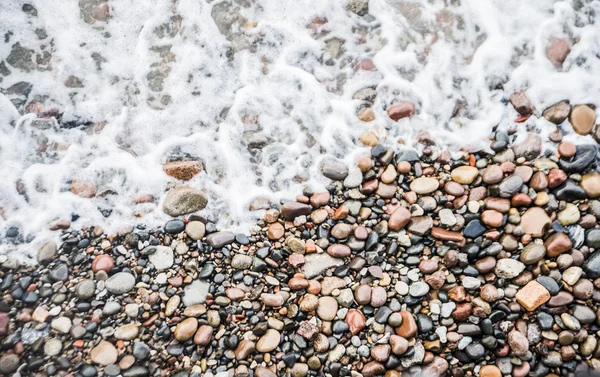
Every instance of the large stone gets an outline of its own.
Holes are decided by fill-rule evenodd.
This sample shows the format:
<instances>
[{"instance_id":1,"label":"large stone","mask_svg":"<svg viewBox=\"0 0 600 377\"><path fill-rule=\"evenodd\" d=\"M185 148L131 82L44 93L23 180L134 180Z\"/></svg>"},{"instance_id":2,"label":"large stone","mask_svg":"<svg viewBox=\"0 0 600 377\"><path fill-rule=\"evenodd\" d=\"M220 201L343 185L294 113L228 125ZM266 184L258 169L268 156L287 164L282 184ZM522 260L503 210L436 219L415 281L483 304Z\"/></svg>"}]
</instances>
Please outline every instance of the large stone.
<instances>
[{"instance_id":1,"label":"large stone","mask_svg":"<svg viewBox=\"0 0 600 377\"><path fill-rule=\"evenodd\" d=\"M409 222L411 218L411 214L409 210L405 208L400 206L391 214L388 223L389 229L393 231L397 231L403 229Z\"/></svg>"},{"instance_id":2,"label":"large stone","mask_svg":"<svg viewBox=\"0 0 600 377\"><path fill-rule=\"evenodd\" d=\"M412 117L415 113L415 108L414 104L408 101L401 101L389 107L388 107L386 111L391 120L397 121L403 118L407 118Z\"/></svg>"},{"instance_id":3,"label":"large stone","mask_svg":"<svg viewBox=\"0 0 600 377\"><path fill-rule=\"evenodd\" d=\"M167 163L163 165L163 169L166 174L177 179L182 180L189 180L193 178L196 174L200 173L203 169L202 164L198 161L173 161Z\"/></svg>"},{"instance_id":4,"label":"large stone","mask_svg":"<svg viewBox=\"0 0 600 377\"><path fill-rule=\"evenodd\" d=\"M198 320L195 318L187 318L181 322L177 325L174 331L174 336L176 340L183 342L188 340L192 338L196 332L198 328Z\"/></svg>"},{"instance_id":5,"label":"large stone","mask_svg":"<svg viewBox=\"0 0 600 377\"><path fill-rule=\"evenodd\" d=\"M235 234L231 232L227 231L221 231L219 232L212 233L206 236L206 242L211 246L216 249L218 249L235 241Z\"/></svg>"},{"instance_id":6,"label":"large stone","mask_svg":"<svg viewBox=\"0 0 600 377\"><path fill-rule=\"evenodd\" d=\"M596 251L589 256L586 261L583 265L583 269L586 273L588 278L595 279L600 277L600 252Z\"/></svg>"},{"instance_id":7,"label":"large stone","mask_svg":"<svg viewBox=\"0 0 600 377\"><path fill-rule=\"evenodd\" d=\"M413 180L410 185L410 189L418 194L428 194L433 192L438 189L439 183L437 179L428 177L420 177Z\"/></svg>"},{"instance_id":8,"label":"large stone","mask_svg":"<svg viewBox=\"0 0 600 377\"><path fill-rule=\"evenodd\" d=\"M563 64L571 49L568 40L561 38L554 38L549 41L545 51L546 56L553 65L558 68L561 68Z\"/></svg>"},{"instance_id":9,"label":"large stone","mask_svg":"<svg viewBox=\"0 0 600 377\"><path fill-rule=\"evenodd\" d=\"M555 124L561 124L568 116L571 110L570 104L568 100L563 100L548 107L542 114L545 119Z\"/></svg>"},{"instance_id":10,"label":"large stone","mask_svg":"<svg viewBox=\"0 0 600 377\"><path fill-rule=\"evenodd\" d=\"M517 301L522 306L528 311L532 311L534 310L549 300L551 296L548 290L541 284L536 281L531 281L518 291L515 297Z\"/></svg>"},{"instance_id":11,"label":"large stone","mask_svg":"<svg viewBox=\"0 0 600 377\"><path fill-rule=\"evenodd\" d=\"M509 279L515 278L517 276L525 269L525 265L521 262L514 259L506 258L498 260L496 265L495 270L496 275L502 278Z\"/></svg>"},{"instance_id":12,"label":"large stone","mask_svg":"<svg viewBox=\"0 0 600 377\"><path fill-rule=\"evenodd\" d=\"M510 103L512 104L516 111L522 115L531 115L535 110L534 106L533 106L528 98L524 92L516 92L511 94L509 98Z\"/></svg>"},{"instance_id":13,"label":"large stone","mask_svg":"<svg viewBox=\"0 0 600 377\"><path fill-rule=\"evenodd\" d=\"M316 277L324 271L330 268L339 266L344 263L342 259L335 258L326 253L312 253L305 256L305 264L303 265L301 270L304 274L307 279L310 279Z\"/></svg>"},{"instance_id":14,"label":"large stone","mask_svg":"<svg viewBox=\"0 0 600 377\"><path fill-rule=\"evenodd\" d=\"M170 268L174 262L174 256L173 251L170 247L164 246L148 246L143 250L142 254L149 254L148 259L154 266L158 270L162 270Z\"/></svg>"},{"instance_id":15,"label":"large stone","mask_svg":"<svg viewBox=\"0 0 600 377\"><path fill-rule=\"evenodd\" d=\"M90 351L90 357L93 362L97 364L106 366L117 362L118 352L114 345L106 341L102 340L99 344Z\"/></svg>"},{"instance_id":16,"label":"large stone","mask_svg":"<svg viewBox=\"0 0 600 377\"><path fill-rule=\"evenodd\" d=\"M47 264L54 259L57 253L57 244L53 241L49 241L44 244L38 249L37 258L38 263L43 264Z\"/></svg>"},{"instance_id":17,"label":"large stone","mask_svg":"<svg viewBox=\"0 0 600 377\"><path fill-rule=\"evenodd\" d=\"M534 207L527 210L521 217L520 225L526 233L531 235L534 237L542 237L546 230L550 228L551 224L551 219L543 209L539 207Z\"/></svg>"},{"instance_id":18,"label":"large stone","mask_svg":"<svg viewBox=\"0 0 600 377\"><path fill-rule=\"evenodd\" d=\"M477 168L472 166L461 166L456 168L451 172L451 176L453 180L461 184L471 184L475 179L479 173Z\"/></svg>"},{"instance_id":19,"label":"large stone","mask_svg":"<svg viewBox=\"0 0 600 377\"><path fill-rule=\"evenodd\" d=\"M321 173L326 177L333 180L344 180L348 176L349 170L343 161L338 160L334 159L326 159L320 166Z\"/></svg>"},{"instance_id":20,"label":"large stone","mask_svg":"<svg viewBox=\"0 0 600 377\"><path fill-rule=\"evenodd\" d=\"M180 186L170 190L167 194L163 204L163 211L167 214L174 217L191 213L201 210L207 205L208 200L205 194L199 190L185 186Z\"/></svg>"},{"instance_id":21,"label":"large stone","mask_svg":"<svg viewBox=\"0 0 600 377\"><path fill-rule=\"evenodd\" d=\"M196 280L184 288L183 304L187 307L198 304L204 303L210 287L210 283L200 280Z\"/></svg>"},{"instance_id":22,"label":"large stone","mask_svg":"<svg viewBox=\"0 0 600 377\"><path fill-rule=\"evenodd\" d=\"M584 175L580 183L581 188L584 190L588 197L594 199L600 197L600 173L595 172L589 173Z\"/></svg>"},{"instance_id":23,"label":"large stone","mask_svg":"<svg viewBox=\"0 0 600 377\"><path fill-rule=\"evenodd\" d=\"M107 279L105 283L107 290L111 293L117 295L126 293L130 291L135 285L136 278L130 273L126 272L119 272Z\"/></svg>"},{"instance_id":24,"label":"large stone","mask_svg":"<svg viewBox=\"0 0 600 377\"><path fill-rule=\"evenodd\" d=\"M287 220L294 220L296 217L310 214L312 210L311 206L307 204L296 202L287 202L282 205L281 209L281 213L283 217Z\"/></svg>"},{"instance_id":25,"label":"large stone","mask_svg":"<svg viewBox=\"0 0 600 377\"><path fill-rule=\"evenodd\" d=\"M595 123L596 115L593 109L586 105L578 105L573 107L569 116L569 120L575 132L581 135L586 135L590 133Z\"/></svg>"},{"instance_id":26,"label":"large stone","mask_svg":"<svg viewBox=\"0 0 600 377\"><path fill-rule=\"evenodd\" d=\"M526 139L517 145L513 146L513 150L517 158L522 157L528 160L532 160L539 156L542 148L541 136L533 134L529 134Z\"/></svg>"},{"instance_id":27,"label":"large stone","mask_svg":"<svg viewBox=\"0 0 600 377\"><path fill-rule=\"evenodd\" d=\"M256 344L256 350L260 352L267 353L272 351L276 349L280 342L280 334L277 330L273 329L268 329L266 333L260 338Z\"/></svg>"}]
</instances>

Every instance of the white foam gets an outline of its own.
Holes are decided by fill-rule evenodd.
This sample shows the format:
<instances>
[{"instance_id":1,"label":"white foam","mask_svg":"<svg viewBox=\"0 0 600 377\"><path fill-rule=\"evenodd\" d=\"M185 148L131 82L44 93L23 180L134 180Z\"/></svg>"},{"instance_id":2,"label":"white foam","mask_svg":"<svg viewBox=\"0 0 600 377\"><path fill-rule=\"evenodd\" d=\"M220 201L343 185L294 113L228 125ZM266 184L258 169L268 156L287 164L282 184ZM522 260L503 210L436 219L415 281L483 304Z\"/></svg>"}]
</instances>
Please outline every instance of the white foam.
<instances>
[{"instance_id":1,"label":"white foam","mask_svg":"<svg viewBox=\"0 0 600 377\"><path fill-rule=\"evenodd\" d=\"M29 1L37 10L36 18L21 11L24 0L0 3L0 33L11 33L0 46L0 61L6 60L14 43L42 54L41 45L53 55L47 70L26 72L8 65L11 73L0 82L2 90L22 80L33 85L27 101L37 96L48 96L47 107L59 109L64 121L107 122L100 133L83 128L41 130L31 126L31 115L21 117L9 100L15 95L0 93L0 204L5 216L0 228L17 225L25 237L35 238L33 245L4 243L0 252L16 250L23 260L35 253L36 245L55 234L47 230L51 221L81 216L73 225L100 224L109 232L138 223L156 227L167 219L159 204L171 179L162 170L162 164L173 155L188 155L202 160L207 169L187 184L207 191L211 201L203 213L223 227L246 231L260 214L248 212L248 204L257 197L267 197L274 201L295 196L305 183L321 190L328 182L317 172L320 160L333 155L352 165L355 154L366 150L357 139L362 131L374 128L387 135L386 144L395 146L398 138L413 146L416 134L425 129L443 146L456 151L459 147L486 148L491 128L512 126L517 114L502 103L514 90L525 90L539 112L556 101L568 99L573 103L597 103L600 96L600 29L597 24L600 4L594 1L575 11L570 1L466 0L449 6L447 1L371 0L370 15L362 18L346 10L346 0L328 1L313 0L237 2L185 0L138 1L130 0L109 1L110 19L89 24L83 21L77 0L65 0L57 4L41 0ZM360 102L352 99L354 92L369 85L377 88L378 95L373 107L377 118L369 124L360 122L355 115ZM567 38L575 42L562 70L557 70L544 55L550 38ZM395 123L386 116L385 108L399 99L416 103L418 116ZM87 200L71 194L68 182L73 179L93 180L106 195ZM160 91L152 91L148 74L159 71L167 74ZM229 8L219 14L231 21L222 34L211 14L228 4ZM327 47L333 37L343 40L341 56L331 57ZM248 132L267 141L263 149L247 149ZM371 58L378 71L354 71L355 64ZM155 204L134 205L136 196L149 193L156 198ZM527 121L546 134L555 127L544 120ZM71 75L81 79L85 88L66 88L64 82ZM328 21L312 29L307 27L316 16ZM43 27L49 37L40 41L34 31ZM17 180L24 185L28 200L17 192ZM46 152L37 151L42 139L48 139ZM457 103L464 103L465 109L453 118ZM98 209L113 209L108 219ZM151 211L140 218L134 216L135 211ZM247 120L257 116L256 124Z\"/></svg>"}]
</instances>

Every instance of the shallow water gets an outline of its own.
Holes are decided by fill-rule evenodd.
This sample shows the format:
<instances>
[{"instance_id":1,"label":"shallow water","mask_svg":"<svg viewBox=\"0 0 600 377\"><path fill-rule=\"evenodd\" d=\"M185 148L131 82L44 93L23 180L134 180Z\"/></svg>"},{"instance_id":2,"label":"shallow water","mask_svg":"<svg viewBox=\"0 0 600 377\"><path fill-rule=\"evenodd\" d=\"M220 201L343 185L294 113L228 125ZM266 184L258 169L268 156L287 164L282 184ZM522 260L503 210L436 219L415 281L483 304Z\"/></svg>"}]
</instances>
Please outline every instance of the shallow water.
<instances>
[{"instance_id":1,"label":"shallow water","mask_svg":"<svg viewBox=\"0 0 600 377\"><path fill-rule=\"evenodd\" d=\"M0 91L0 193L2 253L15 251L24 261L33 255L38 244L55 235L47 227L57 220L72 220L73 227L96 223L113 232L133 224L157 225L169 218L161 211L161 202L172 178L163 173L163 163L181 158L202 160L204 171L187 183L208 193L210 205L201 213L225 228L247 231L261 211L250 212L249 205L256 198L267 198L273 202L296 196L306 184L320 190L329 182L319 174L319 162L333 155L351 165L356 154L367 150L358 139L362 131L373 130L386 145L417 147L416 136L426 130L441 149L474 151L488 148L488 137L494 128L518 127L523 139L528 128L546 134L556 126L534 117L516 126L517 113L506 104L509 94L524 89L539 113L557 100L598 104L600 97L600 1L501 0L431 1L372 0L364 17L349 11L347 1L270 0L242 1L163 0L150 2L127 0L64 0L60 2L11 0L0 3ZM552 39L568 40L571 50L561 68L547 60L546 48ZM415 103L418 115L393 123L384 110L401 99ZM69 191L72 179L89 180L98 187L93 199L80 198ZM369 86L378 92L372 105L353 98L356 92ZM361 122L355 113L362 106L371 106L376 118L371 122ZM564 128L568 140L580 141L590 137L573 136L568 126ZM136 204L136 198L152 194L155 202Z\"/></svg>"}]
</instances>

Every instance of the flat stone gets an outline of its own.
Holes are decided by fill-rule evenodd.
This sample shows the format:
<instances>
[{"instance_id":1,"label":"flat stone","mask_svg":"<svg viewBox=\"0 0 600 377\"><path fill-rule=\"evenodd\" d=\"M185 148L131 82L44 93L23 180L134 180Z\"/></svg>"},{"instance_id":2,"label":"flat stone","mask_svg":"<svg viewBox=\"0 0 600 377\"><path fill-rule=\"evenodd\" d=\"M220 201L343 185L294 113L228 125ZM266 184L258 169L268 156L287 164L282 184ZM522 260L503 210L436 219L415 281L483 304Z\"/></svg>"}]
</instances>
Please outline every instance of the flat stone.
<instances>
[{"instance_id":1,"label":"flat stone","mask_svg":"<svg viewBox=\"0 0 600 377\"><path fill-rule=\"evenodd\" d=\"M117 295L127 293L132 290L135 285L136 280L134 276L127 272L120 272L113 275L105 281L106 289L111 293Z\"/></svg>"},{"instance_id":2,"label":"flat stone","mask_svg":"<svg viewBox=\"0 0 600 377\"><path fill-rule=\"evenodd\" d=\"M431 193L435 191L439 188L439 184L438 180L434 178L424 177L420 177L413 180L410 185L410 189L418 194L422 195L423 194L427 194Z\"/></svg>"},{"instance_id":3,"label":"flat stone","mask_svg":"<svg viewBox=\"0 0 600 377\"><path fill-rule=\"evenodd\" d=\"M594 199L600 197L600 173L593 172L595 173L590 173L583 175L582 179L580 183L581 188L584 190L588 197Z\"/></svg>"},{"instance_id":4,"label":"flat stone","mask_svg":"<svg viewBox=\"0 0 600 377\"><path fill-rule=\"evenodd\" d=\"M416 322L413 316L408 310L403 310L399 312L402 317L402 326L395 328L396 334L406 339L408 339L416 335L418 330Z\"/></svg>"},{"instance_id":5,"label":"flat stone","mask_svg":"<svg viewBox=\"0 0 600 377\"><path fill-rule=\"evenodd\" d=\"M504 258L497 261L496 265L495 270L496 275L502 278L509 279L515 278L517 276L525 269L525 265L521 262L514 259L508 258Z\"/></svg>"},{"instance_id":6,"label":"flat stone","mask_svg":"<svg viewBox=\"0 0 600 377\"><path fill-rule=\"evenodd\" d=\"M338 305L337 300L333 297L329 296L319 297L319 302L317 310L317 314L322 320L327 321L332 321L335 317L338 309Z\"/></svg>"},{"instance_id":7,"label":"flat stone","mask_svg":"<svg viewBox=\"0 0 600 377\"><path fill-rule=\"evenodd\" d=\"M389 107L388 107L386 111L390 119L397 121L401 119L406 118L412 117L415 113L415 107L413 103L408 101L401 101Z\"/></svg>"},{"instance_id":8,"label":"flat stone","mask_svg":"<svg viewBox=\"0 0 600 377\"><path fill-rule=\"evenodd\" d=\"M167 163L163 165L163 169L166 174L177 179L186 181L191 179L197 174L203 171L203 165L198 161L173 161Z\"/></svg>"},{"instance_id":9,"label":"flat stone","mask_svg":"<svg viewBox=\"0 0 600 377\"><path fill-rule=\"evenodd\" d=\"M183 342L188 340L192 338L196 332L198 328L198 320L195 318L187 318L178 324L174 330L173 334L176 340Z\"/></svg>"},{"instance_id":10,"label":"flat stone","mask_svg":"<svg viewBox=\"0 0 600 377\"><path fill-rule=\"evenodd\" d=\"M114 336L116 339L125 340L131 340L135 338L136 338L139 333L139 326L133 323L132 324L128 324L121 326L115 330Z\"/></svg>"},{"instance_id":11,"label":"flat stone","mask_svg":"<svg viewBox=\"0 0 600 377\"><path fill-rule=\"evenodd\" d=\"M571 110L570 104L568 100L563 100L552 105L543 111L542 116L547 120L552 123L557 124L561 124L568 116Z\"/></svg>"},{"instance_id":12,"label":"flat stone","mask_svg":"<svg viewBox=\"0 0 600 377\"><path fill-rule=\"evenodd\" d=\"M39 248L37 254L37 260L39 264L45 265L54 259L57 253L57 244L53 241L48 241Z\"/></svg>"},{"instance_id":13,"label":"flat stone","mask_svg":"<svg viewBox=\"0 0 600 377\"><path fill-rule=\"evenodd\" d=\"M509 98L510 102L518 113L522 115L530 115L536 110L524 92L516 92L511 94Z\"/></svg>"},{"instance_id":14,"label":"flat stone","mask_svg":"<svg viewBox=\"0 0 600 377\"><path fill-rule=\"evenodd\" d=\"M332 159L326 159L320 166L321 173L326 177L333 180L344 180L348 176L349 170L343 161Z\"/></svg>"},{"instance_id":15,"label":"flat stone","mask_svg":"<svg viewBox=\"0 0 600 377\"><path fill-rule=\"evenodd\" d=\"M206 230L205 224L200 221L191 221L186 225L185 229L186 233L191 239L195 240L199 240L204 237L205 233L205 228Z\"/></svg>"},{"instance_id":16,"label":"flat stone","mask_svg":"<svg viewBox=\"0 0 600 377\"><path fill-rule=\"evenodd\" d=\"M97 364L106 366L117 362L118 352L114 345L106 341L102 340L101 342L90 351L90 357L93 362Z\"/></svg>"},{"instance_id":17,"label":"flat stone","mask_svg":"<svg viewBox=\"0 0 600 377\"><path fill-rule=\"evenodd\" d=\"M206 242L211 246L216 249L218 249L235 241L235 234L231 232L227 231L221 231L219 232L212 233L206 236Z\"/></svg>"},{"instance_id":18,"label":"flat stone","mask_svg":"<svg viewBox=\"0 0 600 377\"><path fill-rule=\"evenodd\" d=\"M154 266L158 270L164 270L169 268L173 265L174 261L174 256L173 251L170 247L164 246L147 246L142 252L142 254L147 254L149 260Z\"/></svg>"},{"instance_id":19,"label":"flat stone","mask_svg":"<svg viewBox=\"0 0 600 377\"><path fill-rule=\"evenodd\" d=\"M551 296L547 289L542 285L536 281L531 281L518 291L515 297L517 301L522 306L528 311L533 311L540 306L550 300Z\"/></svg>"},{"instance_id":20,"label":"flat stone","mask_svg":"<svg viewBox=\"0 0 600 377\"><path fill-rule=\"evenodd\" d=\"M210 287L210 283L200 280L195 280L184 288L183 302L184 306L188 307L193 305L200 304L204 303Z\"/></svg>"},{"instance_id":21,"label":"flat stone","mask_svg":"<svg viewBox=\"0 0 600 377\"><path fill-rule=\"evenodd\" d=\"M516 175L512 175L502 181L499 185L499 196L505 198L509 198L519 192L523 184L523 181L521 177Z\"/></svg>"},{"instance_id":22,"label":"flat stone","mask_svg":"<svg viewBox=\"0 0 600 377\"><path fill-rule=\"evenodd\" d=\"M600 278L600 252L596 251L589 256L583 265L583 269L586 273L587 277L591 279L595 279Z\"/></svg>"},{"instance_id":23,"label":"flat stone","mask_svg":"<svg viewBox=\"0 0 600 377\"><path fill-rule=\"evenodd\" d=\"M404 228L409 222L411 218L411 214L409 210L405 208L400 206L393 211L388 221L388 226L390 230L394 231L398 231Z\"/></svg>"},{"instance_id":24,"label":"flat stone","mask_svg":"<svg viewBox=\"0 0 600 377\"><path fill-rule=\"evenodd\" d=\"M296 202L287 202L282 205L281 209L281 213L283 217L287 220L293 220L299 216L306 216L310 214L312 210L311 206L307 204Z\"/></svg>"},{"instance_id":25,"label":"flat stone","mask_svg":"<svg viewBox=\"0 0 600 377\"><path fill-rule=\"evenodd\" d=\"M534 207L527 210L521 217L520 225L526 233L531 235L534 237L542 237L548 228L549 229L551 226L551 219L543 209L539 207Z\"/></svg>"},{"instance_id":26,"label":"flat stone","mask_svg":"<svg viewBox=\"0 0 600 377\"><path fill-rule=\"evenodd\" d=\"M529 134L526 139L517 145L513 146L513 150L517 158L523 157L528 160L532 160L539 156L541 152L542 146L542 141L540 136L533 134Z\"/></svg>"},{"instance_id":27,"label":"flat stone","mask_svg":"<svg viewBox=\"0 0 600 377\"><path fill-rule=\"evenodd\" d=\"M280 342L280 334L277 330L273 329L268 329L264 335L260 338L256 344L256 350L263 353L267 353L272 351L276 349Z\"/></svg>"},{"instance_id":28,"label":"flat stone","mask_svg":"<svg viewBox=\"0 0 600 377\"><path fill-rule=\"evenodd\" d=\"M592 129L595 124L596 115L593 109L586 105L577 105L573 107L569 116L569 120L575 132L581 135L586 135L590 133Z\"/></svg>"},{"instance_id":29,"label":"flat stone","mask_svg":"<svg viewBox=\"0 0 600 377\"><path fill-rule=\"evenodd\" d=\"M546 249L544 245L532 243L526 246L521 252L520 258L521 262L526 265L530 265L535 263L541 260L546 254Z\"/></svg>"},{"instance_id":30,"label":"flat stone","mask_svg":"<svg viewBox=\"0 0 600 377\"><path fill-rule=\"evenodd\" d=\"M191 213L198 211L206 207L208 199L204 193L196 189L185 186L172 188L166 195L163 205L163 210L166 214L174 217Z\"/></svg>"},{"instance_id":31,"label":"flat stone","mask_svg":"<svg viewBox=\"0 0 600 377\"><path fill-rule=\"evenodd\" d=\"M307 279L310 279L316 277L324 271L330 268L339 266L344 263L342 259L335 258L326 253L312 253L305 256L305 262L301 269Z\"/></svg>"},{"instance_id":32,"label":"flat stone","mask_svg":"<svg viewBox=\"0 0 600 377\"><path fill-rule=\"evenodd\" d=\"M471 184L479 174L478 168L471 166L461 166L456 168L451 172L451 176L453 180L461 184Z\"/></svg>"}]
</instances>

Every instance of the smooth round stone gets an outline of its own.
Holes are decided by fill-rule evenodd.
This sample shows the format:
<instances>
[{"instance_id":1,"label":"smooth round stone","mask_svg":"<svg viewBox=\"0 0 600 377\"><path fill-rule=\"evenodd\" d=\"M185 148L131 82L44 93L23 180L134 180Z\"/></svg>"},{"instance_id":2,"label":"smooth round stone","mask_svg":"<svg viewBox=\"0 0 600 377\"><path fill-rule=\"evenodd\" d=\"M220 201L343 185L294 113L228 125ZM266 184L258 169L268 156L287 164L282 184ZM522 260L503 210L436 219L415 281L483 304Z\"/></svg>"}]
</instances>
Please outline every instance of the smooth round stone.
<instances>
[{"instance_id":1,"label":"smooth round stone","mask_svg":"<svg viewBox=\"0 0 600 377\"><path fill-rule=\"evenodd\" d=\"M103 254L95 257L92 263L92 270L95 272L104 271L108 273L111 272L114 267L114 262L112 258L108 255Z\"/></svg>"},{"instance_id":2,"label":"smooth round stone","mask_svg":"<svg viewBox=\"0 0 600 377\"><path fill-rule=\"evenodd\" d=\"M102 340L99 344L90 351L90 358L94 363L106 366L112 364L114 364L117 360L118 352L114 345L106 341Z\"/></svg>"},{"instance_id":3,"label":"smooth round stone","mask_svg":"<svg viewBox=\"0 0 600 377\"><path fill-rule=\"evenodd\" d=\"M476 219L471 221L470 221L465 228L464 227L463 233L465 237L474 239L484 234L487 229L481 222L481 221Z\"/></svg>"},{"instance_id":4,"label":"smooth round stone","mask_svg":"<svg viewBox=\"0 0 600 377\"><path fill-rule=\"evenodd\" d=\"M112 377L115 377L121 374L121 368L116 364L113 364L106 366L104 369L105 374Z\"/></svg>"},{"instance_id":5,"label":"smooth round stone","mask_svg":"<svg viewBox=\"0 0 600 377\"><path fill-rule=\"evenodd\" d=\"M85 364L81 367L80 372L82 376L83 377L93 377L97 375L97 370L95 366Z\"/></svg>"},{"instance_id":6,"label":"smooth round stone","mask_svg":"<svg viewBox=\"0 0 600 377\"><path fill-rule=\"evenodd\" d=\"M185 224L183 220L175 219L176 220L171 220L166 223L164 227L165 232L172 234L176 234L184 231L185 227Z\"/></svg>"},{"instance_id":7,"label":"smooth round stone","mask_svg":"<svg viewBox=\"0 0 600 377\"><path fill-rule=\"evenodd\" d=\"M586 273L588 278L595 279L600 277L600 252L596 251L588 257L582 267Z\"/></svg>"},{"instance_id":8,"label":"smooth round stone","mask_svg":"<svg viewBox=\"0 0 600 377\"><path fill-rule=\"evenodd\" d=\"M495 365L486 365L481 368L479 372L479 377L502 377L502 373L499 368Z\"/></svg>"},{"instance_id":9,"label":"smooth round stone","mask_svg":"<svg viewBox=\"0 0 600 377\"><path fill-rule=\"evenodd\" d=\"M206 229L205 224L200 221L191 221L186 225L185 230L186 234L193 240L199 240L203 238L205 234Z\"/></svg>"},{"instance_id":10,"label":"smooth round stone","mask_svg":"<svg viewBox=\"0 0 600 377\"><path fill-rule=\"evenodd\" d=\"M574 305L572 312L573 316L583 325L588 325L592 323L596 320L596 313L590 308L586 306L580 305Z\"/></svg>"},{"instance_id":11,"label":"smooth round stone","mask_svg":"<svg viewBox=\"0 0 600 377\"><path fill-rule=\"evenodd\" d=\"M371 300L370 302L372 307L379 307L383 305L384 305L387 300L387 294L384 288L379 286L373 288L371 294Z\"/></svg>"},{"instance_id":12,"label":"smooth round stone","mask_svg":"<svg viewBox=\"0 0 600 377\"><path fill-rule=\"evenodd\" d=\"M509 198L511 197L520 191L522 184L523 186L523 181L521 177L516 175L512 175L500 183L498 187L499 189L499 196L505 198Z\"/></svg>"},{"instance_id":13,"label":"smooth round stone","mask_svg":"<svg viewBox=\"0 0 600 377\"><path fill-rule=\"evenodd\" d=\"M429 285L424 282L415 282L410 286L409 290L409 294L414 297L420 297L424 296L428 293L430 289Z\"/></svg>"},{"instance_id":14,"label":"smooth round stone","mask_svg":"<svg viewBox=\"0 0 600 377\"><path fill-rule=\"evenodd\" d=\"M139 331L139 327L134 323L130 324L128 324L121 326L117 328L114 334L115 339L126 340L131 340L138 336Z\"/></svg>"},{"instance_id":15,"label":"smooth round stone","mask_svg":"<svg viewBox=\"0 0 600 377\"><path fill-rule=\"evenodd\" d=\"M133 345L133 354L137 360L143 360L147 359L150 354L150 348L146 343L137 341Z\"/></svg>"},{"instance_id":16,"label":"smooth round stone","mask_svg":"<svg viewBox=\"0 0 600 377\"><path fill-rule=\"evenodd\" d=\"M461 184L471 184L479 174L477 167L467 166L461 166L456 168L451 172L451 176L453 180Z\"/></svg>"},{"instance_id":17,"label":"smooth round stone","mask_svg":"<svg viewBox=\"0 0 600 377\"><path fill-rule=\"evenodd\" d=\"M483 171L482 176L482 180L487 184L494 184L499 183L502 179L504 175L502 168L499 167L501 166L495 165L490 165Z\"/></svg>"},{"instance_id":18,"label":"smooth round stone","mask_svg":"<svg viewBox=\"0 0 600 377\"><path fill-rule=\"evenodd\" d=\"M544 245L532 243L525 246L521 253L520 259L525 265L529 265L534 264L543 259L546 254L546 249Z\"/></svg>"},{"instance_id":19,"label":"smooth round stone","mask_svg":"<svg viewBox=\"0 0 600 377\"><path fill-rule=\"evenodd\" d=\"M343 161L335 159L325 159L321 165L320 169L322 174L326 177L332 180L344 180L348 176L349 172L348 168Z\"/></svg>"},{"instance_id":20,"label":"smooth round stone","mask_svg":"<svg viewBox=\"0 0 600 377\"><path fill-rule=\"evenodd\" d=\"M44 354L47 356L55 356L59 355L62 349L62 342L58 339L52 338L45 341L44 346Z\"/></svg>"},{"instance_id":21,"label":"smooth round stone","mask_svg":"<svg viewBox=\"0 0 600 377\"><path fill-rule=\"evenodd\" d=\"M600 197L600 173L594 172L595 173L590 173L583 175L582 179L580 182L581 187L586 193L589 198L596 198Z\"/></svg>"},{"instance_id":22,"label":"smooth round stone","mask_svg":"<svg viewBox=\"0 0 600 377\"><path fill-rule=\"evenodd\" d=\"M536 278L536 281L546 288L552 296L557 295L560 290L560 288L558 284L555 280L550 277L546 276L540 276Z\"/></svg>"},{"instance_id":23,"label":"smooth round stone","mask_svg":"<svg viewBox=\"0 0 600 377\"><path fill-rule=\"evenodd\" d=\"M465 349L465 351L471 360L478 360L482 358L485 354L485 349L481 343L470 343Z\"/></svg>"},{"instance_id":24,"label":"smooth round stone","mask_svg":"<svg viewBox=\"0 0 600 377\"><path fill-rule=\"evenodd\" d=\"M192 338L196 332L198 328L198 320L195 318L187 318L178 324L175 329L173 333L176 340L183 342L187 340Z\"/></svg>"},{"instance_id":25,"label":"smooth round stone","mask_svg":"<svg viewBox=\"0 0 600 377\"><path fill-rule=\"evenodd\" d=\"M50 271L50 278L54 281L66 281L69 277L69 270L67 266L67 265L61 263L61 264L57 265L55 268Z\"/></svg>"},{"instance_id":26,"label":"smooth round stone","mask_svg":"<svg viewBox=\"0 0 600 377\"><path fill-rule=\"evenodd\" d=\"M569 115L569 120L575 132L581 135L586 135L590 133L595 123L596 115L593 109L586 105L575 105L572 109Z\"/></svg>"},{"instance_id":27,"label":"smooth round stone","mask_svg":"<svg viewBox=\"0 0 600 377\"><path fill-rule=\"evenodd\" d=\"M318 301L317 314L322 320L326 321L330 321L334 319L337 313L338 308L338 304L337 300L333 297L329 296L323 296L325 297L320 297Z\"/></svg>"},{"instance_id":28,"label":"smooth round stone","mask_svg":"<svg viewBox=\"0 0 600 377\"><path fill-rule=\"evenodd\" d=\"M260 338L256 344L256 350L260 352L267 353L272 351L276 349L280 342L280 334L277 330L273 329L268 329L264 335Z\"/></svg>"},{"instance_id":29,"label":"smooth round stone","mask_svg":"<svg viewBox=\"0 0 600 377\"><path fill-rule=\"evenodd\" d=\"M439 188L439 183L437 179L428 177L419 177L411 182L410 189L416 193L421 195L423 194L427 194L431 193L435 191Z\"/></svg>"},{"instance_id":30,"label":"smooth round stone","mask_svg":"<svg viewBox=\"0 0 600 377\"><path fill-rule=\"evenodd\" d=\"M365 284L361 284L363 285L358 286L355 291L354 294L355 299L359 305L365 305L369 303L371 299L371 291L372 291L371 287Z\"/></svg>"},{"instance_id":31,"label":"smooth round stone","mask_svg":"<svg viewBox=\"0 0 600 377\"><path fill-rule=\"evenodd\" d=\"M95 288L95 283L94 281L89 279L85 279L77 284L76 287L75 292L78 298L85 300L90 298L94 296Z\"/></svg>"},{"instance_id":32,"label":"smooth round stone","mask_svg":"<svg viewBox=\"0 0 600 377\"><path fill-rule=\"evenodd\" d=\"M110 293L118 295L119 294L123 294L129 292L135 285L135 277L131 274L127 272L120 272L110 277L105 282L106 288Z\"/></svg>"}]
</instances>

